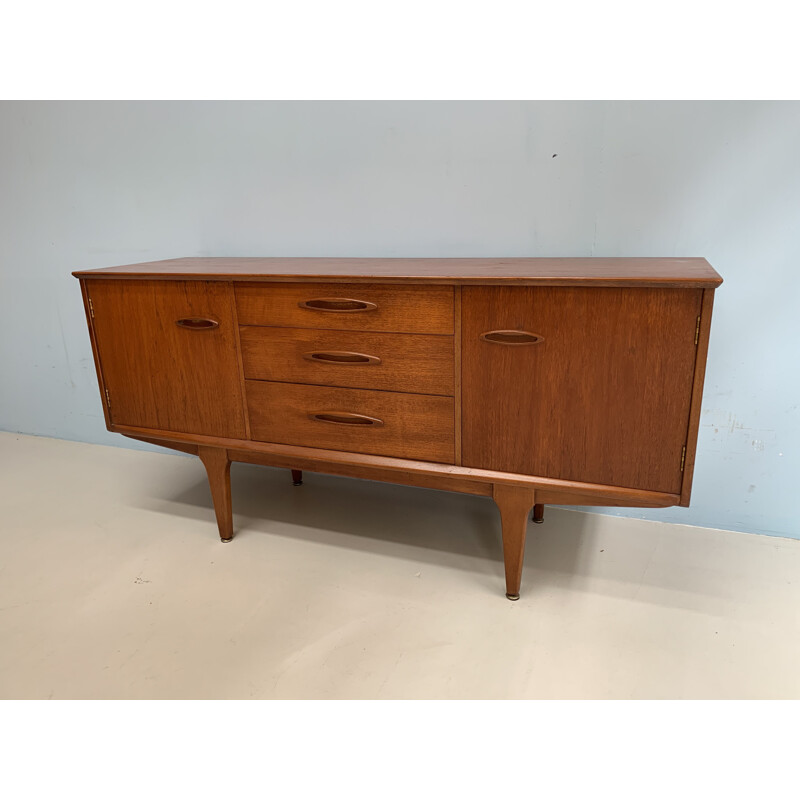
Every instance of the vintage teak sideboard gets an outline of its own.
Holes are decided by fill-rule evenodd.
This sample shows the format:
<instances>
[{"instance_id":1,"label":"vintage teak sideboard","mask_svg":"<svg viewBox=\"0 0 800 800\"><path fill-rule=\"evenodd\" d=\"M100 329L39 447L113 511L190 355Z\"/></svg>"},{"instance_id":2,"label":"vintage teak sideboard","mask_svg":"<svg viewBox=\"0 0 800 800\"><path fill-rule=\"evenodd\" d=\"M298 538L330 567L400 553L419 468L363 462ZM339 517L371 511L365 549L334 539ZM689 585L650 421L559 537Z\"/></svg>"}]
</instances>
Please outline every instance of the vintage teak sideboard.
<instances>
[{"instance_id":1,"label":"vintage teak sideboard","mask_svg":"<svg viewBox=\"0 0 800 800\"><path fill-rule=\"evenodd\" d=\"M528 516L540 522L545 504L656 507L689 505L714 291L723 281L704 258L422 259L304 258L188 258L75 272L80 281L108 430L200 456L207 472L222 542L233 538L229 464L236 461L289 468L297 485L304 470L491 496L500 509L507 598L518 599Z\"/></svg>"}]
</instances>

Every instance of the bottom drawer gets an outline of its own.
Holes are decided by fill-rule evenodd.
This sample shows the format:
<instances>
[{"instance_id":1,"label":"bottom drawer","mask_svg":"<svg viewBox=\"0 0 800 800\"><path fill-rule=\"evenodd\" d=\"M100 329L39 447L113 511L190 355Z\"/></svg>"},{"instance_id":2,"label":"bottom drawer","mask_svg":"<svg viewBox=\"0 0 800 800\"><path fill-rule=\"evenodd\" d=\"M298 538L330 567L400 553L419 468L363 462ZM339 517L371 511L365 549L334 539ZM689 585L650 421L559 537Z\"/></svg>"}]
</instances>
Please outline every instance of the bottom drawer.
<instances>
[{"instance_id":1,"label":"bottom drawer","mask_svg":"<svg viewBox=\"0 0 800 800\"><path fill-rule=\"evenodd\" d=\"M449 463L454 462L454 402L452 397L406 394L369 390L336 388L262 381L246 381L246 391L252 438L259 441L386 456Z\"/></svg>"}]
</instances>

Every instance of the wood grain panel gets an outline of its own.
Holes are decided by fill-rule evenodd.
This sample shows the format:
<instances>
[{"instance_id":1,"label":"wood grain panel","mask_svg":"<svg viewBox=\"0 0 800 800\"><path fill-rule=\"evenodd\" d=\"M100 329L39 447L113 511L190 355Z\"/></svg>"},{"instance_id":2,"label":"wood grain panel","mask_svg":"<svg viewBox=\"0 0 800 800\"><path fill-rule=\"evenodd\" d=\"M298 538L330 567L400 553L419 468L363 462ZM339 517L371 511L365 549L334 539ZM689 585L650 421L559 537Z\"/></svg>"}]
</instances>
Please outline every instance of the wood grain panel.
<instances>
[{"instance_id":1,"label":"wood grain panel","mask_svg":"<svg viewBox=\"0 0 800 800\"><path fill-rule=\"evenodd\" d=\"M432 334L453 334L453 287L388 286L339 284L285 283L268 285L236 285L236 298L240 324L366 331L381 331ZM348 311L301 308L300 303L331 299L352 300L374 306L365 310Z\"/></svg>"},{"instance_id":2,"label":"wood grain panel","mask_svg":"<svg viewBox=\"0 0 800 800\"><path fill-rule=\"evenodd\" d=\"M462 361L461 357L462 345L461 324L462 320L461 303L461 286L456 286L454 292L455 330L454 345L454 386L455 408L455 464L461 465L462 461L461 442L462 437L461 396Z\"/></svg>"},{"instance_id":3,"label":"wood grain panel","mask_svg":"<svg viewBox=\"0 0 800 800\"><path fill-rule=\"evenodd\" d=\"M463 287L462 294L463 377L462 384L462 462L464 466L673 493L681 492L680 460L687 429L695 356L695 330L703 290L653 289L623 289ZM531 345L504 345L481 340L481 334L493 330L523 330L543 338Z\"/></svg>"},{"instance_id":4,"label":"wood grain panel","mask_svg":"<svg viewBox=\"0 0 800 800\"><path fill-rule=\"evenodd\" d=\"M605 506L628 507L632 506L641 507L667 507L675 505L676 495L666 495L658 502L646 502L640 499L633 503L630 499L610 499L601 495L583 495L564 493L548 490L536 490L536 502L545 505Z\"/></svg>"},{"instance_id":5,"label":"wood grain panel","mask_svg":"<svg viewBox=\"0 0 800 800\"><path fill-rule=\"evenodd\" d=\"M85 284L94 312L93 322L103 377L110 401L109 412L112 423L148 428L239 438L245 437L242 397L229 283L186 281L134 281L90 280ZM179 327L175 321L186 318L206 318L218 323L215 328L195 330Z\"/></svg>"},{"instance_id":6,"label":"wood grain panel","mask_svg":"<svg viewBox=\"0 0 800 800\"><path fill-rule=\"evenodd\" d=\"M242 400L242 407L246 437L249 439L251 435L246 405L245 392L245 379L242 352L242 347L239 333L240 329L235 299L235 292L232 284L228 285L232 288L229 293L232 318L236 336L235 345L237 357L237 363L240 381L240 392Z\"/></svg>"},{"instance_id":7,"label":"wood grain panel","mask_svg":"<svg viewBox=\"0 0 800 800\"><path fill-rule=\"evenodd\" d=\"M238 280L364 282L370 283L391 282L459 283L533 285L575 285L614 286L621 285L680 286L692 288L717 287L723 280L704 258L642 258L636 257L530 258L246 258L183 258L75 272L76 276L97 275L120 278L150 277L155 278L173 278L177 276L211 279Z\"/></svg>"},{"instance_id":8,"label":"wood grain panel","mask_svg":"<svg viewBox=\"0 0 800 800\"><path fill-rule=\"evenodd\" d=\"M413 472L382 469L378 467L327 461L323 462L294 454L290 456L232 449L227 452L233 461L289 468L298 467L305 471L371 480L445 491L491 496L494 486L488 482L474 481L456 476L428 474L420 475ZM280 447L280 445L271 445L271 447ZM167 443L162 446L172 446Z\"/></svg>"},{"instance_id":9,"label":"wood grain panel","mask_svg":"<svg viewBox=\"0 0 800 800\"><path fill-rule=\"evenodd\" d=\"M158 446L172 449L189 454L194 455L198 455L198 444L183 443L139 435L127 434L122 434L130 438L134 439Z\"/></svg>"},{"instance_id":10,"label":"wood grain panel","mask_svg":"<svg viewBox=\"0 0 800 800\"><path fill-rule=\"evenodd\" d=\"M226 448L229 452L240 451L275 459L274 463L279 466L291 466L312 469L311 464L350 467L364 470L363 477L368 477L366 470L376 469L387 474L413 475L420 479L431 477L485 482L491 484L499 483L533 487L538 493L543 490L581 497L593 497L623 501L627 505L676 505L680 499L679 495L635 489L455 466L451 464L382 456L256 441L250 441L138 428L112 424L111 430L129 436L146 436L171 442L204 444Z\"/></svg>"},{"instance_id":11,"label":"wood grain panel","mask_svg":"<svg viewBox=\"0 0 800 800\"><path fill-rule=\"evenodd\" d=\"M443 397L257 381L246 381L246 391L253 439L262 441L368 454L451 463L454 457L453 399ZM314 414L329 416L358 415L379 420L381 425L339 423L309 418Z\"/></svg>"},{"instance_id":12,"label":"wood grain panel","mask_svg":"<svg viewBox=\"0 0 800 800\"><path fill-rule=\"evenodd\" d=\"M88 292L88 280L81 279L80 284L84 306L85 316L87 322L98 384L101 396L101 405L103 409L105 423L107 429L110 429L111 423L107 400L105 393L105 381L103 375L102 367L97 346L97 339L93 322L93 313L91 309L91 304Z\"/></svg>"},{"instance_id":13,"label":"wood grain panel","mask_svg":"<svg viewBox=\"0 0 800 800\"><path fill-rule=\"evenodd\" d=\"M376 333L254 326L240 328L245 377L251 379L453 396L454 391L453 354L453 337L410 334ZM378 361L363 361L368 357Z\"/></svg>"},{"instance_id":14,"label":"wood grain panel","mask_svg":"<svg viewBox=\"0 0 800 800\"><path fill-rule=\"evenodd\" d=\"M687 437L687 446L681 494L680 506L688 507L690 503L695 461L697 440L699 429L706 364L709 344L711 323L714 295L714 289L705 289L703 293L701 316L698 332L698 342L696 359Z\"/></svg>"}]
</instances>

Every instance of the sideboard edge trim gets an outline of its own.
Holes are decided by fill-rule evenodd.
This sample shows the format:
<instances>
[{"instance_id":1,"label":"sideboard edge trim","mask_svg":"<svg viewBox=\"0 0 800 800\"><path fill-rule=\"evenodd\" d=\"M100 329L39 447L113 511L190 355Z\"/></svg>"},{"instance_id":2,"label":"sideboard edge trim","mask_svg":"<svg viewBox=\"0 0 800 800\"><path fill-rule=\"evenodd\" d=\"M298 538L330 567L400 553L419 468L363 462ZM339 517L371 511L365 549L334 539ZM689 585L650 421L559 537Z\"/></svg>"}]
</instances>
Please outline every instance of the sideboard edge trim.
<instances>
[{"instance_id":1,"label":"sideboard edge trim","mask_svg":"<svg viewBox=\"0 0 800 800\"><path fill-rule=\"evenodd\" d=\"M655 503L661 506L671 506L678 503L680 496L676 494L629 488L499 472L453 465L327 450L290 445L268 443L142 428L120 425L110 425L110 431L133 437L141 437L216 447L230 451L257 454L264 457L273 455L277 458L292 457L316 464L321 468L326 465L358 467L366 473L370 470L403 473L471 481L479 483L514 485L556 491L566 494L586 495L631 501L630 505L635 506L637 500L649 504Z\"/></svg>"}]
</instances>

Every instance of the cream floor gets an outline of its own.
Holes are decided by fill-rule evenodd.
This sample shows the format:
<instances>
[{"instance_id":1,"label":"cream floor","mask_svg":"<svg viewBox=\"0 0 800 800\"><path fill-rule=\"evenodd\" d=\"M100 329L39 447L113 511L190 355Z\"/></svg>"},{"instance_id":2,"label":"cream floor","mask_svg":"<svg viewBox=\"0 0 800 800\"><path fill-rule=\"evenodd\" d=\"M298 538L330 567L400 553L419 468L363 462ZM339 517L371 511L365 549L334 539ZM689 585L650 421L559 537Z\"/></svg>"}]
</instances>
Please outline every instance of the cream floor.
<instances>
[{"instance_id":1,"label":"cream floor","mask_svg":"<svg viewBox=\"0 0 800 800\"><path fill-rule=\"evenodd\" d=\"M521 600L512 604L504 596L498 513L489 499L305 473L304 487L293 488L287 471L236 464L232 467L236 536L231 544L219 543L203 469L198 459L0 433L0 698L799 698L800 689L800 541L548 509L544 526L530 524Z\"/></svg>"}]
</instances>

